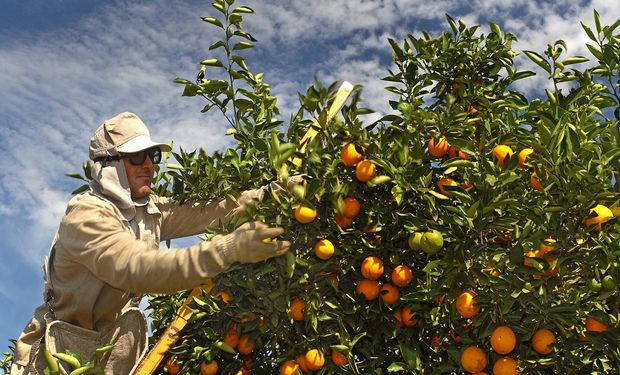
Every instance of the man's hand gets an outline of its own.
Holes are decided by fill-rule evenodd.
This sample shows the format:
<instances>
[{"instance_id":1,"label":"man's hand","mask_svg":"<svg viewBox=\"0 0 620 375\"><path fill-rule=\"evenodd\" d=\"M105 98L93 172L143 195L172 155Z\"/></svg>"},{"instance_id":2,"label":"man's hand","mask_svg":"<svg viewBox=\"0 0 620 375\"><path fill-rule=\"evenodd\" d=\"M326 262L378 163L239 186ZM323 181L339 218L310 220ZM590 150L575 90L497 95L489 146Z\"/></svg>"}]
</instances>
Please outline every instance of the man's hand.
<instances>
[{"instance_id":1,"label":"man's hand","mask_svg":"<svg viewBox=\"0 0 620 375\"><path fill-rule=\"evenodd\" d=\"M280 227L271 227L261 222L256 221L243 224L231 233L215 240L216 246L230 262L251 263L259 262L277 256L282 255L288 251L290 247L290 242L286 241L276 240L269 242L263 240L277 237L283 233L284 229Z\"/></svg>"},{"instance_id":2,"label":"man's hand","mask_svg":"<svg viewBox=\"0 0 620 375\"><path fill-rule=\"evenodd\" d=\"M236 216L242 215L247 213L247 207L256 205L262 201L264 197L265 192L269 187L274 193L279 193L285 190L276 180L260 188L244 191L239 197L237 201L238 206L234 211ZM288 178L287 183L287 188L291 190L293 186L303 183L305 175L295 175Z\"/></svg>"}]
</instances>

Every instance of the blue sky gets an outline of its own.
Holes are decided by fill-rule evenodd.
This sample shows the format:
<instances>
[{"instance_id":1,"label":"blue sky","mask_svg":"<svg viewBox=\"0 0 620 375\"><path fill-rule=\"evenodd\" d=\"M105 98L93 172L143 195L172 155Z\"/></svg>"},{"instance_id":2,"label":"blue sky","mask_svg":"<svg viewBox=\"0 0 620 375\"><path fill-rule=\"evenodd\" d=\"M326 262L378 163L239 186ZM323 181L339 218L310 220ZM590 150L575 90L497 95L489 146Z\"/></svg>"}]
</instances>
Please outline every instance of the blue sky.
<instances>
[{"instance_id":1,"label":"blue sky","mask_svg":"<svg viewBox=\"0 0 620 375\"><path fill-rule=\"evenodd\" d=\"M0 5L0 187L0 249L3 261L0 265L0 305L4 307L0 324L0 351L5 351L11 338L16 338L42 298L41 263L72 191L80 183L64 176L66 172L79 171L87 156L88 140L95 128L104 120L122 111L134 111L148 124L155 139L175 142L175 148L216 150L229 146L224 120L200 113L203 101L181 97L182 87L171 82L176 77L193 78L199 68L198 62L208 57L207 47L219 37L199 17L214 15L209 1L189 0L1 0ZM342 0L288 1L262 0L237 2L256 9L257 15L246 18L243 26L258 39L257 48L248 51L247 60L253 72L265 71L265 81L270 83L286 120L297 105L296 92L305 90L315 74L325 84L339 79L365 86L363 94L368 107L385 113L388 95L381 80L390 66L389 36L399 41L408 33L419 36L422 29L434 33L449 29L444 14L463 19L468 24L494 22L518 37L517 50L529 49L542 52L548 43L561 38L568 43L572 55L590 56L584 46L587 41L578 21L593 25L593 8L599 11L606 25L620 18L620 10L612 0L587 1L473 0L468 2L407 0ZM547 84L544 78L530 80L519 89L528 93ZM536 69L524 58L519 60L523 68Z\"/></svg>"}]
</instances>

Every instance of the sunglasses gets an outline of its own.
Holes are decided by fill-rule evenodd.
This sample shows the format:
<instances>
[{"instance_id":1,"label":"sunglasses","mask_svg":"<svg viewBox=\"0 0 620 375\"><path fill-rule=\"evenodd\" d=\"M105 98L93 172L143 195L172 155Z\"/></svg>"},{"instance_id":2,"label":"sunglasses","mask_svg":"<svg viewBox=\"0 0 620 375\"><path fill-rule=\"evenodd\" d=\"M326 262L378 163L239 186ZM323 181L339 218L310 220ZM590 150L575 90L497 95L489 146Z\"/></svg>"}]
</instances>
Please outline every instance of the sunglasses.
<instances>
[{"instance_id":1,"label":"sunglasses","mask_svg":"<svg viewBox=\"0 0 620 375\"><path fill-rule=\"evenodd\" d=\"M130 163L135 166L139 166L145 163L147 156L148 156L153 164L159 164L161 161L162 155L161 151L159 147L155 147L142 151L128 154L124 154L120 157L123 159L128 159Z\"/></svg>"}]
</instances>

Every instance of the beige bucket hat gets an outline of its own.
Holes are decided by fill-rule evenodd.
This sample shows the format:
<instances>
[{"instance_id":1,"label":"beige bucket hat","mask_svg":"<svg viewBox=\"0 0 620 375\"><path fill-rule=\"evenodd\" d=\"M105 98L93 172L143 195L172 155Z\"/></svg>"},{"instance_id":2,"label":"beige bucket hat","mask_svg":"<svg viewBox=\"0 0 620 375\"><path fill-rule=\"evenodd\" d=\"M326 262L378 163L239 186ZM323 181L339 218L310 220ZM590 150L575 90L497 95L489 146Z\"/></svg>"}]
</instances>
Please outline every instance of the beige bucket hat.
<instances>
[{"instance_id":1,"label":"beige bucket hat","mask_svg":"<svg viewBox=\"0 0 620 375\"><path fill-rule=\"evenodd\" d=\"M138 116L130 112L123 112L105 121L95 132L90 141L89 152L89 156L91 160L113 156L117 156L121 153L134 153L154 147L159 147L162 151L167 152L171 151L171 147L164 143L154 142L151 138L147 127Z\"/></svg>"}]
</instances>

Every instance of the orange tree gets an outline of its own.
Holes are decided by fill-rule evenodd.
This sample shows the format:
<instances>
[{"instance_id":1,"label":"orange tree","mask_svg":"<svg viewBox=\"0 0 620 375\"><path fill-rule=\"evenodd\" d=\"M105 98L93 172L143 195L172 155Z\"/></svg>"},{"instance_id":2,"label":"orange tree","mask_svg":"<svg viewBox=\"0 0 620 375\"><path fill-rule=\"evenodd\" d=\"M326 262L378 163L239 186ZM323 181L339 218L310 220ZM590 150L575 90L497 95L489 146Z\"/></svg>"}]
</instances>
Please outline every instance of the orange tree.
<instances>
[{"instance_id":1,"label":"orange tree","mask_svg":"<svg viewBox=\"0 0 620 375\"><path fill-rule=\"evenodd\" d=\"M210 200L279 181L283 189L268 189L264 199L247 216L227 226L209 229L207 236L228 232L244 220L260 220L287 228L282 238L293 242L290 254L255 265L235 265L190 305L196 311L161 372L194 374L207 371L225 373L420 373L571 374L620 372L618 269L620 227L613 216L618 209L619 131L619 37L614 26L602 26L595 11L595 29L583 25L593 59L585 68L586 57L565 57L566 44L560 40L548 45L546 51L517 53L510 45L516 38L491 22L489 34L447 16L450 30L437 35L408 36L401 42L390 40L394 64L385 78L392 113L373 123L363 123L370 110L362 107L359 86L337 119L327 124L325 110L333 98L338 84L323 86L319 81L299 95L300 107L285 124L280 118L276 101L261 74L253 74L241 54L256 41L242 26L243 17L254 13L250 7L235 5L233 0L213 2L215 16L202 18L225 35L209 47L212 55L203 61L196 80L176 79L185 86L184 95L205 98L204 112L218 109L230 124L229 134L237 141L234 147L210 155L202 150L174 153L175 163L158 176L158 192L182 200ZM186 294L150 297L154 339L163 331ZM537 73L515 68L516 57L535 62L550 83L540 98L530 99L517 90L516 81L529 79ZM298 152L298 142L315 118L322 127L303 152ZM303 183L287 187L288 176L303 175ZM299 167L290 162L291 156L303 160Z\"/></svg>"}]
</instances>

